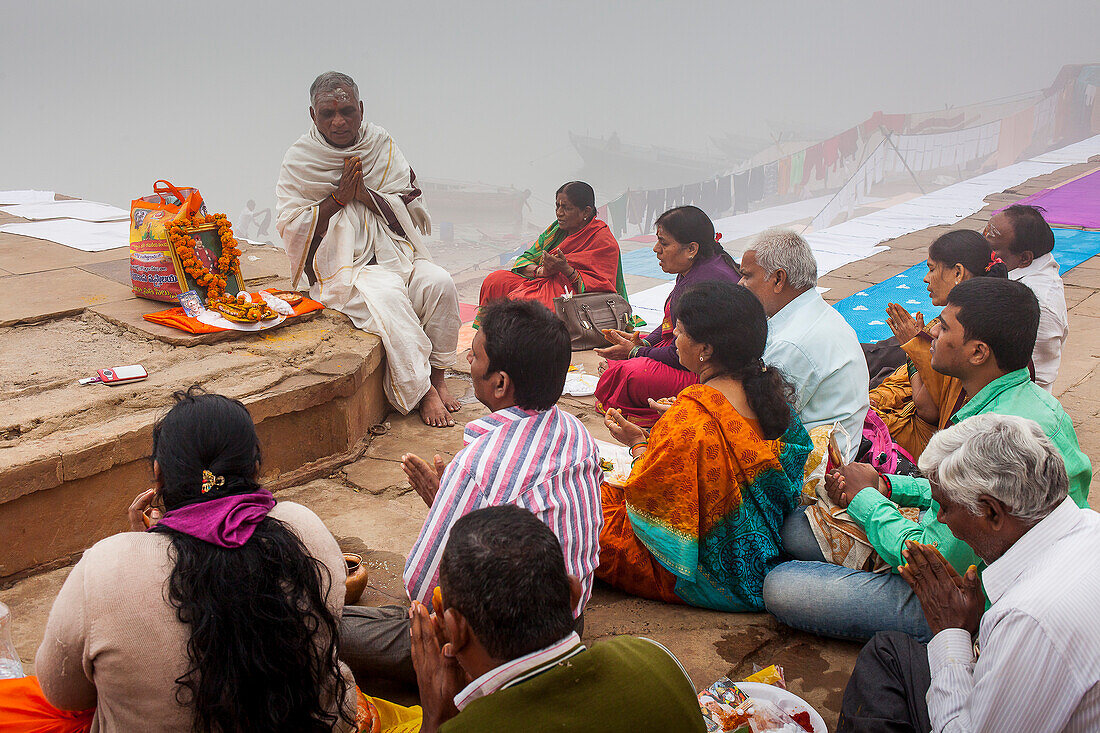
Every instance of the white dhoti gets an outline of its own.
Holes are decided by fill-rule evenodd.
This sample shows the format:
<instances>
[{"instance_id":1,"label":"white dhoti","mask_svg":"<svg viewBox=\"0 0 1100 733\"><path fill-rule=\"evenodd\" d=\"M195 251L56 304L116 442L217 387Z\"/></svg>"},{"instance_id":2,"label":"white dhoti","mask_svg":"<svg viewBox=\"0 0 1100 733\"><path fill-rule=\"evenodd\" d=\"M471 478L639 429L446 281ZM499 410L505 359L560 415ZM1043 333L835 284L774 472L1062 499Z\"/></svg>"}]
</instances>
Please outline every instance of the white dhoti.
<instances>
[{"instance_id":1,"label":"white dhoti","mask_svg":"<svg viewBox=\"0 0 1100 733\"><path fill-rule=\"evenodd\" d=\"M334 191L342 174L344 158L355 154L361 158L365 183L376 206L388 216L381 216L359 201L352 201L332 216L314 256L313 269L316 279L310 290L311 297L350 317L356 327L380 336L387 356L385 391L392 404L404 414L416 408L430 388L430 369L453 366L460 324L457 290L449 274L431 261L406 208L418 194L411 169L391 137L379 126L364 122L357 144L343 150L330 146L315 126L291 147L284 159L277 189L278 216L276 224L291 260L295 287L302 276L310 244L316 232L317 206Z\"/></svg>"}]
</instances>

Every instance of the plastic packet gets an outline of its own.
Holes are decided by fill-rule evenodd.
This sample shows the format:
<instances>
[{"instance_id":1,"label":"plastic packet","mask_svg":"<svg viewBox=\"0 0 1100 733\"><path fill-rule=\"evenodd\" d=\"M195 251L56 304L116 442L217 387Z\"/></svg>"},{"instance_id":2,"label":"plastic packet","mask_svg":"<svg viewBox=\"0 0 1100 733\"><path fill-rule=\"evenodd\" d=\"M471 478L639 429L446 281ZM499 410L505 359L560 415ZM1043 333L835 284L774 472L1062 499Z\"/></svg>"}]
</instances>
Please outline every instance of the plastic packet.
<instances>
[{"instance_id":1,"label":"plastic packet","mask_svg":"<svg viewBox=\"0 0 1100 733\"><path fill-rule=\"evenodd\" d=\"M762 669L754 665L755 670L753 674L743 679L743 681L759 683L771 685L783 689L787 689L783 672L783 668L777 665L772 665Z\"/></svg>"},{"instance_id":2,"label":"plastic packet","mask_svg":"<svg viewBox=\"0 0 1100 733\"><path fill-rule=\"evenodd\" d=\"M752 733L806 733L806 729L792 717L772 703L767 701L754 698L750 698L738 706L733 712L734 716L745 717Z\"/></svg>"}]
</instances>

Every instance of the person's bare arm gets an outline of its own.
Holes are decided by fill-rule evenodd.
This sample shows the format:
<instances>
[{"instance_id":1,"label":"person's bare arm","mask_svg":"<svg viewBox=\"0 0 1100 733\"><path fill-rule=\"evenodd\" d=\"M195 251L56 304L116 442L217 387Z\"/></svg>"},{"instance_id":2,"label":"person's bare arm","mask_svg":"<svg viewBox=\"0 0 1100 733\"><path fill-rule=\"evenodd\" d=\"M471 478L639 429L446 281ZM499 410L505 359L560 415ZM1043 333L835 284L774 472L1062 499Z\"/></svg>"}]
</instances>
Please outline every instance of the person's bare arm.
<instances>
[{"instance_id":1,"label":"person's bare arm","mask_svg":"<svg viewBox=\"0 0 1100 733\"><path fill-rule=\"evenodd\" d=\"M333 194L327 197L319 204L314 236L310 243L304 268L304 272L311 286L315 281L314 262L315 255L321 241L327 232L328 224L333 216L352 200L356 198L357 191L362 187L362 165L358 157L352 156L345 159L343 171L340 182Z\"/></svg>"}]
</instances>

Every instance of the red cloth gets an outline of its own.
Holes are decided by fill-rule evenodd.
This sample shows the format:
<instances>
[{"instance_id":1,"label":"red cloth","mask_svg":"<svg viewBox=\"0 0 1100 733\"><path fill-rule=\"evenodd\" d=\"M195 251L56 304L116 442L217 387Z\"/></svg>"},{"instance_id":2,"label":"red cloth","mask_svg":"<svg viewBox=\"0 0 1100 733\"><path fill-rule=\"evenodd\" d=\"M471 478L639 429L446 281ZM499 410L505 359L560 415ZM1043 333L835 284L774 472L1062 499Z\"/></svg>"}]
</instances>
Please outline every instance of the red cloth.
<instances>
[{"instance_id":1,"label":"red cloth","mask_svg":"<svg viewBox=\"0 0 1100 733\"><path fill-rule=\"evenodd\" d=\"M838 135L824 142L823 147L824 164L827 169L834 169L840 158L840 136Z\"/></svg>"},{"instance_id":2,"label":"red cloth","mask_svg":"<svg viewBox=\"0 0 1100 733\"><path fill-rule=\"evenodd\" d=\"M642 427L651 427L660 415L648 405L648 398L657 399L677 396L684 388L697 383L697 376L689 371L675 368L647 357L636 357L631 359L610 362L607 368L600 377L595 393L596 406L602 413L612 408L621 410L625 417Z\"/></svg>"},{"instance_id":3,"label":"red cloth","mask_svg":"<svg viewBox=\"0 0 1100 733\"><path fill-rule=\"evenodd\" d=\"M801 182L803 186L810 181L812 171L817 170L816 179L821 180L825 178L824 157L824 144L820 143L808 148L805 152L805 157L803 167L803 177Z\"/></svg>"},{"instance_id":4,"label":"red cloth","mask_svg":"<svg viewBox=\"0 0 1100 733\"><path fill-rule=\"evenodd\" d=\"M569 265L577 271L584 285L584 292L616 292L620 260L620 252L618 243L607 225L598 219L594 219L579 231L565 238L554 250L565 257ZM565 275L557 274L548 278L528 279L514 272L501 270L491 273L482 284L479 301L480 307L498 298L538 300L552 310L554 298L561 295L567 290L576 292L576 286L570 284Z\"/></svg>"},{"instance_id":5,"label":"red cloth","mask_svg":"<svg viewBox=\"0 0 1100 733\"><path fill-rule=\"evenodd\" d=\"M83 733L90 730L95 708L83 711L65 711L56 708L47 701L35 676L0 680L0 731L8 731L24 733Z\"/></svg>"}]
</instances>

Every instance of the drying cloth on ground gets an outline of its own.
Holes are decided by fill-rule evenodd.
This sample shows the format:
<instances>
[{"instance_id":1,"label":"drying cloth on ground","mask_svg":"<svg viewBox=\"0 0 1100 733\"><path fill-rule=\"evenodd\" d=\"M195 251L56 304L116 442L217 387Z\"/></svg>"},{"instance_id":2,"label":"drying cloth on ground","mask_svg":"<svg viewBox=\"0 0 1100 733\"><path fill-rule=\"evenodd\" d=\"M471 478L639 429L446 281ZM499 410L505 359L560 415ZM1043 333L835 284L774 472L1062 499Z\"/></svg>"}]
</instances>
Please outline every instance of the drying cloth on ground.
<instances>
[{"instance_id":1,"label":"drying cloth on ground","mask_svg":"<svg viewBox=\"0 0 1100 733\"><path fill-rule=\"evenodd\" d=\"M657 258L651 248L643 248L621 254L621 264L623 272L629 274L664 280L674 280L676 275L665 272L661 269ZM657 323L662 319L658 318Z\"/></svg>"},{"instance_id":2,"label":"drying cloth on ground","mask_svg":"<svg viewBox=\"0 0 1100 733\"><path fill-rule=\"evenodd\" d=\"M927 271L927 264L922 262L905 271L842 300L834 306L857 333L860 342L869 343L888 338L893 334L886 323L886 307L888 303L898 303L911 312L920 311L923 315L926 323L939 314L940 309L932 305L923 278ZM1100 233L1075 229L1053 228L1056 243L1053 254L1062 275L1083 262L1100 253Z\"/></svg>"},{"instance_id":3,"label":"drying cloth on ground","mask_svg":"<svg viewBox=\"0 0 1100 733\"><path fill-rule=\"evenodd\" d=\"M129 247L130 224L128 220L113 222L91 222L71 219L52 220L22 223L12 223L0 225L0 231L24 236L46 240L87 252L96 252L121 247Z\"/></svg>"},{"instance_id":4,"label":"drying cloth on ground","mask_svg":"<svg viewBox=\"0 0 1100 733\"><path fill-rule=\"evenodd\" d=\"M9 214L33 221L60 219L73 219L91 222L106 222L128 220L130 215L128 211L106 204L91 201L77 200L62 200L4 206L1 210Z\"/></svg>"},{"instance_id":5,"label":"drying cloth on ground","mask_svg":"<svg viewBox=\"0 0 1100 733\"><path fill-rule=\"evenodd\" d=\"M829 201L832 196L821 196L791 203L760 209L752 212L721 218L714 221L715 231L722 234L722 243L728 247L728 243L740 238L754 235L768 228L789 224L796 221L813 218Z\"/></svg>"},{"instance_id":6,"label":"drying cloth on ground","mask_svg":"<svg viewBox=\"0 0 1100 733\"><path fill-rule=\"evenodd\" d=\"M1100 154L1100 134L1080 142L1017 164L966 180L886 209L849 220L823 230L804 235L816 253L820 249L831 252L842 253L857 248L869 248L889 239L940 224L952 224L984 207L986 196L1003 191L1031 178L1053 172L1066 165L1086 161L1093 155Z\"/></svg>"},{"instance_id":7,"label":"drying cloth on ground","mask_svg":"<svg viewBox=\"0 0 1100 733\"><path fill-rule=\"evenodd\" d=\"M0 192L0 205L13 204L23 204L45 202L55 200L55 193L51 191L25 190L4 190Z\"/></svg>"},{"instance_id":8,"label":"drying cloth on ground","mask_svg":"<svg viewBox=\"0 0 1100 733\"><path fill-rule=\"evenodd\" d=\"M1048 189L1021 200L1017 204L1037 206L1044 208L1044 217L1049 224L1090 229L1100 229L1100 170L1091 173L1053 188Z\"/></svg>"}]
</instances>

